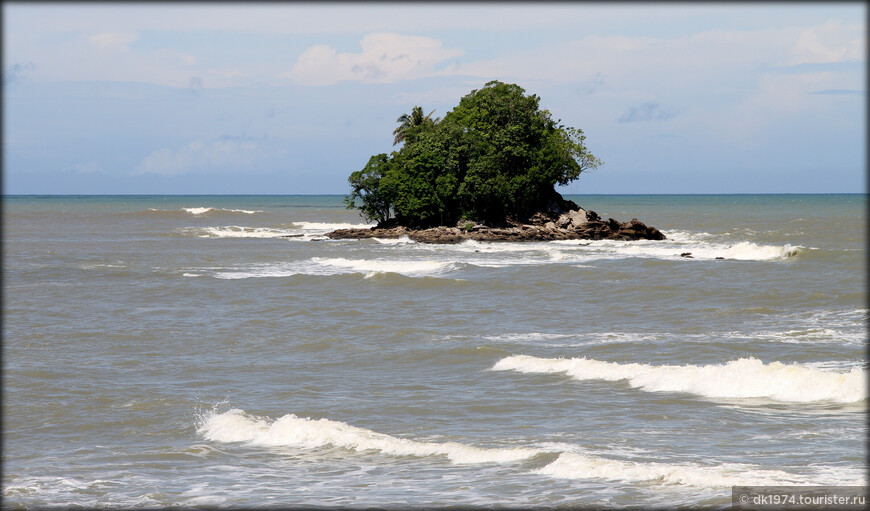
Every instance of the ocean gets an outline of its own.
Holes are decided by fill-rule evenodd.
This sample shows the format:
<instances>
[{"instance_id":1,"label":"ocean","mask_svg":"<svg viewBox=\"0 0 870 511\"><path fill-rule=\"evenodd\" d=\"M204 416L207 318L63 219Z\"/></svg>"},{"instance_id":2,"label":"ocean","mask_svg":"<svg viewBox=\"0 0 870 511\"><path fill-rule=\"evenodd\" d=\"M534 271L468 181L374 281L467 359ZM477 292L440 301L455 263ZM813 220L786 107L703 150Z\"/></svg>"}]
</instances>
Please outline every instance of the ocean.
<instances>
[{"instance_id":1,"label":"ocean","mask_svg":"<svg viewBox=\"0 0 870 511\"><path fill-rule=\"evenodd\" d=\"M365 223L336 196L5 196L3 200L3 507L340 507L730 507L732 485L867 485L867 194L837 195L569 195L579 205L620 221L636 218L663 231L666 241L582 241L430 245L398 240L327 240L324 232Z\"/></svg>"}]
</instances>

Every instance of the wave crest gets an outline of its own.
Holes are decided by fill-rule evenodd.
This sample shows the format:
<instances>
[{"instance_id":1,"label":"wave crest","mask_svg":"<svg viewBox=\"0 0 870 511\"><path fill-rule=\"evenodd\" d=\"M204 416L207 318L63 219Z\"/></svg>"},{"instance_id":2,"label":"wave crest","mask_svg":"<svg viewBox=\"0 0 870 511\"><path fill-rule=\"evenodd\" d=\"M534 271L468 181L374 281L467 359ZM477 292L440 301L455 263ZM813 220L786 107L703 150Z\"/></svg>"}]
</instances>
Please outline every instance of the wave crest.
<instances>
[{"instance_id":1,"label":"wave crest","mask_svg":"<svg viewBox=\"0 0 870 511\"><path fill-rule=\"evenodd\" d=\"M293 221L293 224L302 230L327 232L339 229L359 229L371 227L370 224L335 223L321 222Z\"/></svg>"},{"instance_id":2,"label":"wave crest","mask_svg":"<svg viewBox=\"0 0 870 511\"><path fill-rule=\"evenodd\" d=\"M488 448L472 446L457 442L426 442L392 436L341 422L324 419L301 418L289 413L276 420L251 416L236 408L222 413L212 412L202 417L196 431L207 440L263 447L290 447L306 449L337 447L359 452L379 452L387 455L424 457L444 456L455 464L511 463L527 460L541 454L559 454L554 461L529 473L561 478L578 479L592 478L619 481L645 481L666 485L686 485L706 487L725 487L737 485L764 485L809 484L798 476L778 470L768 470L745 464L721 464L714 466L704 466L690 463L679 464L639 461L626 461L576 452L576 447L570 444L562 446Z\"/></svg>"},{"instance_id":3,"label":"wave crest","mask_svg":"<svg viewBox=\"0 0 870 511\"><path fill-rule=\"evenodd\" d=\"M304 235L297 230L265 227L248 227L231 225L233 226L214 227L192 228L181 229L180 231L184 233L191 233L199 237L212 238L269 238L292 237L304 237Z\"/></svg>"},{"instance_id":4,"label":"wave crest","mask_svg":"<svg viewBox=\"0 0 870 511\"><path fill-rule=\"evenodd\" d=\"M501 463L522 460L538 454L538 450L519 448L480 448L453 442L440 443L422 442L395 437L370 430L323 418L315 420L288 414L274 421L252 417L237 408L227 412L208 416L198 430L206 439L223 442L244 442L250 445L267 447L284 446L311 449L330 446L345 448L360 452L375 451L398 456L431 456L444 455L453 462L459 464L486 463L496 462Z\"/></svg>"},{"instance_id":5,"label":"wave crest","mask_svg":"<svg viewBox=\"0 0 870 511\"><path fill-rule=\"evenodd\" d=\"M854 367L847 372L821 369L799 364L785 364L778 362L766 364L755 358L743 358L720 365L684 366L666 365L658 366L634 363L623 364L584 358L560 359L549 359L520 355L503 358L493 366L492 370L512 370L528 373L565 373L575 380L590 380L597 379L610 381L627 380L630 386L651 392L662 391L691 393L709 398L763 398L785 402L797 402L832 401L842 403L851 403L867 399L866 374L862 368Z\"/></svg>"},{"instance_id":6,"label":"wave crest","mask_svg":"<svg viewBox=\"0 0 870 511\"><path fill-rule=\"evenodd\" d=\"M727 487L732 486L801 484L800 480L785 472L778 470L759 470L751 466L740 464L725 464L714 466L702 466L694 464L644 463L611 459L568 452L559 455L557 459L548 465L534 471L534 473L568 479L580 479L595 478L613 480L642 481L658 482L663 485L684 485L706 487Z\"/></svg>"}]
</instances>

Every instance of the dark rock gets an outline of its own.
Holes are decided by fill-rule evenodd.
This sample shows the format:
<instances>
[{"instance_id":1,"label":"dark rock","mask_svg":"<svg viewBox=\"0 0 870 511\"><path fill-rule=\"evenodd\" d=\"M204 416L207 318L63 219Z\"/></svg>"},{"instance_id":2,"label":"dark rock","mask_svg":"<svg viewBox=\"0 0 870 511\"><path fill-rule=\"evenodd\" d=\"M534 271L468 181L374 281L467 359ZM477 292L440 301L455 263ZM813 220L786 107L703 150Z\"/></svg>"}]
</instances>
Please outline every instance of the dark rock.
<instances>
[{"instance_id":1,"label":"dark rock","mask_svg":"<svg viewBox=\"0 0 870 511\"><path fill-rule=\"evenodd\" d=\"M508 222L503 226L486 226L463 220L454 227L441 226L424 229L411 229L398 225L394 222L370 228L356 229L339 229L326 234L330 239L397 238L405 236L416 242L439 244L457 243L467 239L479 241L539 241L583 239L592 240L606 239L629 240L665 240L665 236L658 229L648 226L634 218L627 222L620 222L611 218L603 221L597 213L581 208L571 201L553 199L548 209L531 216L527 222ZM691 257L691 253L684 253L682 257Z\"/></svg>"},{"instance_id":2,"label":"dark rock","mask_svg":"<svg viewBox=\"0 0 870 511\"><path fill-rule=\"evenodd\" d=\"M462 218L454 227L443 226L421 229L412 229L402 226L394 219L372 228L356 229L339 229L326 234L330 239L395 238L406 236L411 240L427 243L457 243L467 239L479 241L539 241L585 239L595 240L602 239L635 240L643 239L664 240L665 236L657 229L646 225L635 218L626 223L610 218L604 221L595 211L583 209L572 201L566 200L554 190L546 203L546 207L523 221L506 220L500 225L483 225Z\"/></svg>"}]
</instances>

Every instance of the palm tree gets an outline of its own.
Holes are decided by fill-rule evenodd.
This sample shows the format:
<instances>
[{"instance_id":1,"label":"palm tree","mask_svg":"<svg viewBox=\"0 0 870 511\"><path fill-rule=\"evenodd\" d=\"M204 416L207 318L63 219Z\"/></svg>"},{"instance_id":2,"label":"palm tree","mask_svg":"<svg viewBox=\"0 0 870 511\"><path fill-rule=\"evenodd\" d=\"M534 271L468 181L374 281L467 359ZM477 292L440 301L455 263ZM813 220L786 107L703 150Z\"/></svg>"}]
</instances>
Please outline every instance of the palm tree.
<instances>
[{"instance_id":1,"label":"palm tree","mask_svg":"<svg viewBox=\"0 0 870 511\"><path fill-rule=\"evenodd\" d=\"M395 121L401 124L393 131L394 137L394 145L404 141L406 134L410 128L417 127L427 123L436 124L442 119L438 118L432 119L431 116L435 110L424 116L421 106L415 106L412 110L411 114L403 114Z\"/></svg>"}]
</instances>

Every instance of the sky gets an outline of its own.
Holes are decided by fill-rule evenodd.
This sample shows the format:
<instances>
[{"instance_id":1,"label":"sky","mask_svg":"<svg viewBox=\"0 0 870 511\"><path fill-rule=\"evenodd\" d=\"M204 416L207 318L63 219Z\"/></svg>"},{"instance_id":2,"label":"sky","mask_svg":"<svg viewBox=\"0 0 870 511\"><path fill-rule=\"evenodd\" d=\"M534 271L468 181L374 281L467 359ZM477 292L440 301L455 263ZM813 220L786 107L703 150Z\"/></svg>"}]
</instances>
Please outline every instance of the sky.
<instances>
[{"instance_id":1,"label":"sky","mask_svg":"<svg viewBox=\"0 0 870 511\"><path fill-rule=\"evenodd\" d=\"M761 193L866 193L867 139L867 7L865 3L589 3L585 2L381 3L74 3L3 2L3 194L346 194L349 173L361 169L372 155L395 150L392 133L398 117L418 105L443 117L466 95L493 80L519 84L565 125L583 129L588 149L605 164L559 190L576 194Z\"/></svg>"}]
</instances>

